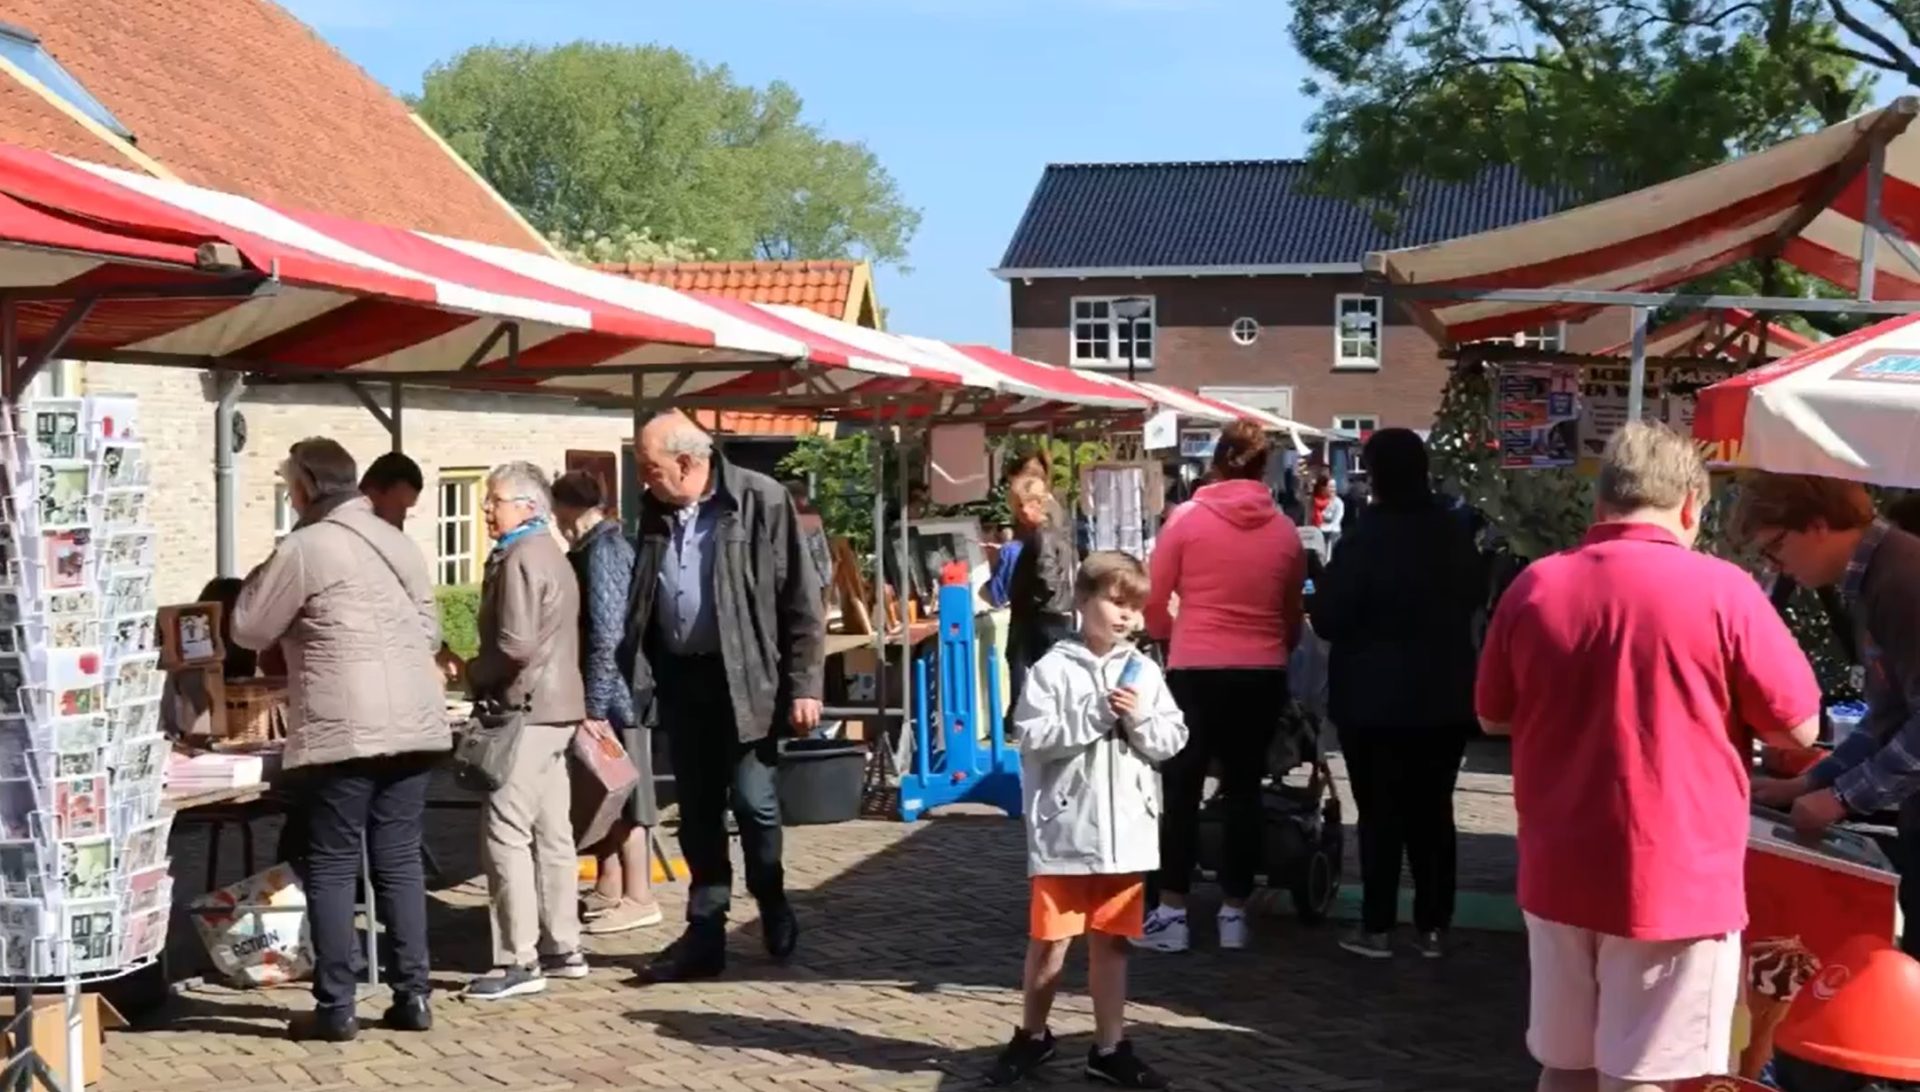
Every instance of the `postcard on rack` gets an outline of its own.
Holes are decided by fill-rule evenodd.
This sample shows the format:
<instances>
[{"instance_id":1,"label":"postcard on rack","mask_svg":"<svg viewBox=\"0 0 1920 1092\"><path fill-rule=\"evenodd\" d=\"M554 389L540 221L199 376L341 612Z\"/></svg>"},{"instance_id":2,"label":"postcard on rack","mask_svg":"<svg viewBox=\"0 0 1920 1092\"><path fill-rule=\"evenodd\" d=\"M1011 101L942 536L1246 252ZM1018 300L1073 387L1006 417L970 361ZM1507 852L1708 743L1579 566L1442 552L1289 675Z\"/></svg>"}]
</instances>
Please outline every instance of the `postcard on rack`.
<instances>
[{"instance_id":1,"label":"postcard on rack","mask_svg":"<svg viewBox=\"0 0 1920 1092\"><path fill-rule=\"evenodd\" d=\"M109 832L107 811L108 781L104 773L84 777L56 779L54 783L54 817L57 836L62 839L84 838Z\"/></svg>"},{"instance_id":2,"label":"postcard on rack","mask_svg":"<svg viewBox=\"0 0 1920 1092\"><path fill-rule=\"evenodd\" d=\"M42 775L41 763L33 761L35 754L35 741L28 721L23 718L0 719L0 780L21 780Z\"/></svg>"},{"instance_id":3,"label":"postcard on rack","mask_svg":"<svg viewBox=\"0 0 1920 1092\"><path fill-rule=\"evenodd\" d=\"M135 530L146 523L148 495L146 487L123 487L106 490L103 513L103 524L108 531Z\"/></svg>"},{"instance_id":4,"label":"postcard on rack","mask_svg":"<svg viewBox=\"0 0 1920 1092\"><path fill-rule=\"evenodd\" d=\"M108 682L108 703L115 708L157 701L165 678L158 667L159 653L146 653L124 659L117 663Z\"/></svg>"},{"instance_id":5,"label":"postcard on rack","mask_svg":"<svg viewBox=\"0 0 1920 1092\"><path fill-rule=\"evenodd\" d=\"M107 592L106 613L109 617L120 617L125 615L158 612L153 590L153 572L143 572L114 574L107 579Z\"/></svg>"},{"instance_id":6,"label":"postcard on rack","mask_svg":"<svg viewBox=\"0 0 1920 1092\"><path fill-rule=\"evenodd\" d=\"M93 556L93 540L91 531L85 527L70 530L49 532L39 536L38 568L40 591L45 592L83 587L90 579Z\"/></svg>"},{"instance_id":7,"label":"postcard on rack","mask_svg":"<svg viewBox=\"0 0 1920 1092\"><path fill-rule=\"evenodd\" d=\"M46 944L51 938L53 920L38 900L0 900L0 965L10 977L37 976L47 973Z\"/></svg>"},{"instance_id":8,"label":"postcard on rack","mask_svg":"<svg viewBox=\"0 0 1920 1092\"><path fill-rule=\"evenodd\" d=\"M173 881L168 868L164 865L130 874L127 881L128 913L136 914L155 909L164 909L171 906Z\"/></svg>"},{"instance_id":9,"label":"postcard on rack","mask_svg":"<svg viewBox=\"0 0 1920 1092\"><path fill-rule=\"evenodd\" d=\"M22 841L0 842L0 897L11 899L20 898L42 898L45 894L45 880L41 863L40 848L36 841Z\"/></svg>"},{"instance_id":10,"label":"postcard on rack","mask_svg":"<svg viewBox=\"0 0 1920 1092\"><path fill-rule=\"evenodd\" d=\"M19 631L23 621L20 592L16 586L0 587L0 653L14 653L18 651Z\"/></svg>"},{"instance_id":11,"label":"postcard on rack","mask_svg":"<svg viewBox=\"0 0 1920 1092\"><path fill-rule=\"evenodd\" d=\"M40 838L42 834L38 817L43 810L42 800L34 783L28 780L0 781L0 840L23 840Z\"/></svg>"},{"instance_id":12,"label":"postcard on rack","mask_svg":"<svg viewBox=\"0 0 1920 1092\"><path fill-rule=\"evenodd\" d=\"M46 652L46 691L52 698L45 715L51 718L91 715L102 711L105 679L103 657L98 649L51 649Z\"/></svg>"},{"instance_id":13,"label":"postcard on rack","mask_svg":"<svg viewBox=\"0 0 1920 1092\"><path fill-rule=\"evenodd\" d=\"M101 449L100 458L105 487L112 488L143 486L148 484L148 468L144 447L136 442L121 441L105 443Z\"/></svg>"},{"instance_id":14,"label":"postcard on rack","mask_svg":"<svg viewBox=\"0 0 1920 1092\"><path fill-rule=\"evenodd\" d=\"M0 717L19 717L24 711L25 697L23 693L26 683L24 666L20 656L15 655L0 655Z\"/></svg>"},{"instance_id":15,"label":"postcard on rack","mask_svg":"<svg viewBox=\"0 0 1920 1092\"><path fill-rule=\"evenodd\" d=\"M150 701L113 706L107 710L108 729L107 734L109 743L140 738L159 731L159 702Z\"/></svg>"},{"instance_id":16,"label":"postcard on rack","mask_svg":"<svg viewBox=\"0 0 1920 1092\"><path fill-rule=\"evenodd\" d=\"M40 463L34 468L32 512L35 529L43 532L87 526L92 522L90 508L92 496L91 467L87 462Z\"/></svg>"},{"instance_id":17,"label":"postcard on rack","mask_svg":"<svg viewBox=\"0 0 1920 1092\"><path fill-rule=\"evenodd\" d=\"M160 788L159 780L164 773L173 742L164 735L154 734L139 738L123 740L119 745L117 762L111 773L117 785L126 787L128 791L137 792Z\"/></svg>"},{"instance_id":18,"label":"postcard on rack","mask_svg":"<svg viewBox=\"0 0 1920 1092\"><path fill-rule=\"evenodd\" d=\"M30 422L29 449L35 461L77 459L86 456L86 442L82 425L86 409L84 399L35 399L24 408L23 415Z\"/></svg>"},{"instance_id":19,"label":"postcard on rack","mask_svg":"<svg viewBox=\"0 0 1920 1092\"><path fill-rule=\"evenodd\" d=\"M138 395L123 393L98 393L89 395L85 401L89 434L104 441L140 439Z\"/></svg>"},{"instance_id":20,"label":"postcard on rack","mask_svg":"<svg viewBox=\"0 0 1920 1092\"><path fill-rule=\"evenodd\" d=\"M145 571L155 568L157 534L150 529L113 530L105 537L105 547L102 555L104 569L109 573L123 573Z\"/></svg>"},{"instance_id":21,"label":"postcard on rack","mask_svg":"<svg viewBox=\"0 0 1920 1092\"><path fill-rule=\"evenodd\" d=\"M67 900L101 898L112 895L115 876L113 865L113 843L108 836L57 842L59 866L64 895Z\"/></svg>"},{"instance_id":22,"label":"postcard on rack","mask_svg":"<svg viewBox=\"0 0 1920 1092\"><path fill-rule=\"evenodd\" d=\"M110 660L116 661L155 650L155 618L150 613L124 616L113 619L109 625L108 654Z\"/></svg>"},{"instance_id":23,"label":"postcard on rack","mask_svg":"<svg viewBox=\"0 0 1920 1092\"><path fill-rule=\"evenodd\" d=\"M65 969L71 972L87 972L111 969L115 961L115 946L118 930L118 899L109 899L84 902L66 902L62 909L62 938L67 942Z\"/></svg>"},{"instance_id":24,"label":"postcard on rack","mask_svg":"<svg viewBox=\"0 0 1920 1092\"><path fill-rule=\"evenodd\" d=\"M122 842L120 866L125 872L136 872L164 865L167 860L168 841L171 821L163 819L146 823L129 830Z\"/></svg>"},{"instance_id":25,"label":"postcard on rack","mask_svg":"<svg viewBox=\"0 0 1920 1092\"><path fill-rule=\"evenodd\" d=\"M157 909L131 915L128 919L126 937L120 960L123 965L137 963L157 957L165 947L170 907Z\"/></svg>"}]
</instances>

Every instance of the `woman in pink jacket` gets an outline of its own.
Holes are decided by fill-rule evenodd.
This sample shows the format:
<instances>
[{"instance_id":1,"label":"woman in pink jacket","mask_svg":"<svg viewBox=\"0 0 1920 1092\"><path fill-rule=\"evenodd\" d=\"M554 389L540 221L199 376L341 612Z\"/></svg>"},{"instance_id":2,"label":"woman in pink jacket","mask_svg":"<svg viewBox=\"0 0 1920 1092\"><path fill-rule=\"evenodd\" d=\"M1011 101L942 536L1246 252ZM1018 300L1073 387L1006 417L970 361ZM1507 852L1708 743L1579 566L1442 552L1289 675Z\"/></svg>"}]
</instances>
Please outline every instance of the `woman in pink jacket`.
<instances>
[{"instance_id":1,"label":"woman in pink jacket","mask_svg":"<svg viewBox=\"0 0 1920 1092\"><path fill-rule=\"evenodd\" d=\"M1165 765L1158 905L1149 913L1140 945L1160 951L1185 951L1190 945L1186 906L1194 866L1199 805L1209 765L1217 761L1226 823L1220 880L1225 898L1216 923L1222 948L1242 948L1248 939L1245 908L1260 861L1264 819L1260 793L1268 749L1289 696L1285 666L1300 633L1306 558L1296 527L1276 507L1264 479L1270 448L1265 434L1251 422L1237 422L1224 429L1213 456L1212 481L1170 515L1153 550L1146 622L1151 636L1169 642L1168 687L1187 718L1191 738L1182 752ZM1170 597L1177 597L1177 617L1169 608Z\"/></svg>"}]
</instances>

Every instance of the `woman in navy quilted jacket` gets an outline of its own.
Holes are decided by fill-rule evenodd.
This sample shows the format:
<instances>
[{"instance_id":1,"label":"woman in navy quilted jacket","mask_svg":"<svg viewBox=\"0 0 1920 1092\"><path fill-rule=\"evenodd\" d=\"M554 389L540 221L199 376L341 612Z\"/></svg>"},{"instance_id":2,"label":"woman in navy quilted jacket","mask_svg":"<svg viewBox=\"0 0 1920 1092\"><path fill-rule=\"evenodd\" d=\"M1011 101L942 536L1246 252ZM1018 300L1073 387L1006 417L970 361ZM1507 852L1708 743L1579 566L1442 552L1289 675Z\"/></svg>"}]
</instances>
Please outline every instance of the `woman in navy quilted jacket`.
<instances>
[{"instance_id":1,"label":"woman in navy quilted jacket","mask_svg":"<svg viewBox=\"0 0 1920 1092\"><path fill-rule=\"evenodd\" d=\"M592 730L617 733L640 775L619 824L605 842L593 848L598 859L597 884L582 902L583 931L591 936L619 933L659 923L664 918L651 890L650 831L657 821L652 772L650 733L635 714L630 690L617 667L615 652L624 632L635 550L606 506L600 481L587 471L574 471L561 476L553 485L555 522L570 545L569 559L581 584L581 652L587 723Z\"/></svg>"}]
</instances>

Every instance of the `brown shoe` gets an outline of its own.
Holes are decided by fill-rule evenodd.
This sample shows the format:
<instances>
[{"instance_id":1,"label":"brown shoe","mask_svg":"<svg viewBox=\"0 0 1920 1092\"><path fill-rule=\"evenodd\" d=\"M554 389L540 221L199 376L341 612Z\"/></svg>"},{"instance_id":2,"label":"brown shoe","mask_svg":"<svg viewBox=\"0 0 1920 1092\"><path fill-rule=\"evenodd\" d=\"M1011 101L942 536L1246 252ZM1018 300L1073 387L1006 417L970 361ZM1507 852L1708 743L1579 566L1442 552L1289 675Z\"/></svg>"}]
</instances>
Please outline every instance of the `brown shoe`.
<instances>
[{"instance_id":1,"label":"brown shoe","mask_svg":"<svg viewBox=\"0 0 1920 1092\"><path fill-rule=\"evenodd\" d=\"M658 924L663 921L663 914L656 901L641 902L623 900L619 905L593 918L583 926L584 934L597 936L621 933Z\"/></svg>"},{"instance_id":2,"label":"brown shoe","mask_svg":"<svg viewBox=\"0 0 1920 1092\"><path fill-rule=\"evenodd\" d=\"M579 911L581 920L586 921L612 911L622 905L623 900L618 897L606 896L597 891L591 891L580 899Z\"/></svg>"}]
</instances>

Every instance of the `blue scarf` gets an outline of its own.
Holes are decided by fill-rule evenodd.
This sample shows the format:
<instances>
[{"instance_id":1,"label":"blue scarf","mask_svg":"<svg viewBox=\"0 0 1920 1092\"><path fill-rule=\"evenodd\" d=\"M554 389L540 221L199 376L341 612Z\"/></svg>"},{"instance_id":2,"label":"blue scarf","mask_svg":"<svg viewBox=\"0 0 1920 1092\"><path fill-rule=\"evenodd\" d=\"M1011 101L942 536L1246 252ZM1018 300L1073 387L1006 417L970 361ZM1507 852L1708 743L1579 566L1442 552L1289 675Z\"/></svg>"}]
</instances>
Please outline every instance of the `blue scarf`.
<instances>
[{"instance_id":1,"label":"blue scarf","mask_svg":"<svg viewBox=\"0 0 1920 1092\"><path fill-rule=\"evenodd\" d=\"M495 542L492 553L497 556L507 549L511 544L528 535L545 531L549 523L548 517L536 517L501 535Z\"/></svg>"}]
</instances>

